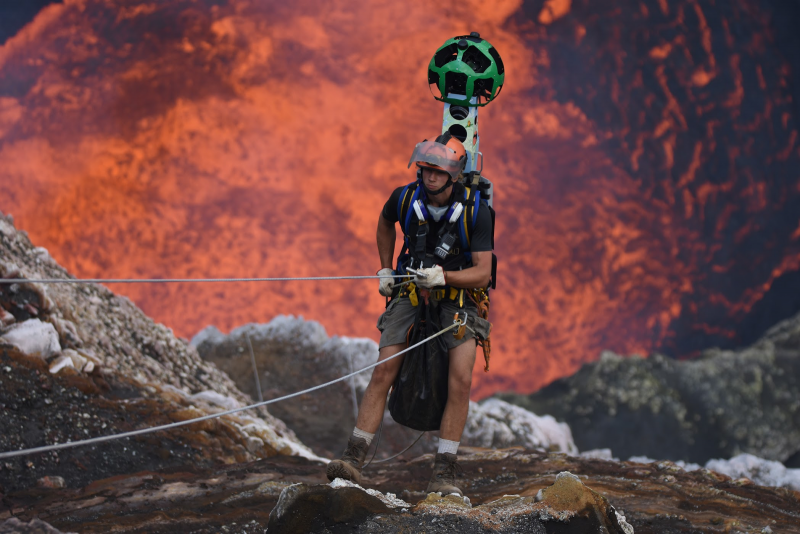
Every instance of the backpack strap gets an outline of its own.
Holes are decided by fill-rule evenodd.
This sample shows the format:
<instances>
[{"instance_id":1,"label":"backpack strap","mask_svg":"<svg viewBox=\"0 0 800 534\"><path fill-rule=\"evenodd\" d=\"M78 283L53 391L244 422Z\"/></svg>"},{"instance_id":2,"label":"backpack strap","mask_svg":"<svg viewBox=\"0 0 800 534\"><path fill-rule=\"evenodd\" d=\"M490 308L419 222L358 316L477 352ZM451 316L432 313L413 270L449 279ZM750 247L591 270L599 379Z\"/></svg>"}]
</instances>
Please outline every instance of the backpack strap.
<instances>
[{"instance_id":1,"label":"backpack strap","mask_svg":"<svg viewBox=\"0 0 800 534\"><path fill-rule=\"evenodd\" d=\"M408 213L411 203L416 192L416 186L417 182L413 182L406 185L401 192L397 206L397 210L398 220L400 223L404 236L407 228L407 223L406 216Z\"/></svg>"},{"instance_id":2,"label":"backpack strap","mask_svg":"<svg viewBox=\"0 0 800 534\"><path fill-rule=\"evenodd\" d=\"M476 223L481 202L480 189L478 185L480 180L480 175L476 172L471 174L471 181L468 187L465 188L465 208L459 226L459 233L462 245L464 251L470 250L472 232ZM471 252L464 252L469 262L471 260Z\"/></svg>"},{"instance_id":3,"label":"backpack strap","mask_svg":"<svg viewBox=\"0 0 800 534\"><path fill-rule=\"evenodd\" d=\"M420 194L419 182L414 182L404 187L401 193L398 203L398 220L400 223L404 236L407 236L410 221L412 216L414 216L414 210L410 208L414 202L419 198Z\"/></svg>"}]
</instances>

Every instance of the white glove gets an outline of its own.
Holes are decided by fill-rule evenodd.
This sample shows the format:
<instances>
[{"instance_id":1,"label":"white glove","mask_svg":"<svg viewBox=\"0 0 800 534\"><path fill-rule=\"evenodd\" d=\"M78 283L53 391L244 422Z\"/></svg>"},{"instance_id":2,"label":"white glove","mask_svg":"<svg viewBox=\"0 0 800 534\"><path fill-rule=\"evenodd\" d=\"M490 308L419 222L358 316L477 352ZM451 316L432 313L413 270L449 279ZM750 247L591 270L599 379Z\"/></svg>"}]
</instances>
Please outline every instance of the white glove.
<instances>
[{"instance_id":1,"label":"white glove","mask_svg":"<svg viewBox=\"0 0 800 534\"><path fill-rule=\"evenodd\" d=\"M380 294L385 297L391 297L393 291L394 283L394 278L382 278L378 281L380 282L379 291ZM389 268L383 268L377 272L377 276L384 276L393 275L394 273L393 269Z\"/></svg>"},{"instance_id":2,"label":"white glove","mask_svg":"<svg viewBox=\"0 0 800 534\"><path fill-rule=\"evenodd\" d=\"M415 277L415 282L417 286L424 288L430 289L436 286L442 286L446 284L444 272L441 266L437 265L431 268L420 269L418 272L425 275L425 278L419 277Z\"/></svg>"}]
</instances>

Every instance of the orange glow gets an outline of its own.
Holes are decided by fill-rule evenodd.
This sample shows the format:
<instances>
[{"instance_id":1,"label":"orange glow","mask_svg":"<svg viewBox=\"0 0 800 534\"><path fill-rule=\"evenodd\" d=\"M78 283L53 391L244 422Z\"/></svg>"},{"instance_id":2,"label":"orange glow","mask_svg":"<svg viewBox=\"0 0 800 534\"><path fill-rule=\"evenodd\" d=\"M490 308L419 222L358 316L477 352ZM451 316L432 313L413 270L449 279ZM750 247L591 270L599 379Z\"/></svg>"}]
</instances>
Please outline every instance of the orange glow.
<instances>
[{"instance_id":1,"label":"orange glow","mask_svg":"<svg viewBox=\"0 0 800 534\"><path fill-rule=\"evenodd\" d=\"M493 356L490 374L476 366L474 395L477 399L502 389L530 392L598 357L602 349L641 354L677 343L676 325L691 325L683 332L734 337L733 324L760 300L779 276L800 267L800 228L764 236L771 244L745 290L729 290L723 279L752 258L733 247L761 240L759 221L778 208L775 197L797 204L800 188L769 177L800 161L786 65L759 61L769 40L738 43L731 32L732 23L762 24L745 9L712 8L693 0L659 0L656 8L631 0L627 8L590 0L549 0L535 13L518 0L494 3L463 2L304 0L285 6L257 0L222 2L106 0L68 0L49 7L0 49L0 209L79 277L261 277L372 274L379 268L375 240L377 214L393 189L414 179L406 164L413 145L440 129L442 109L426 90L425 73L431 54L449 37L477 30L500 50L508 74L501 98L479 112L486 175L495 182L499 281L492 298ZM328 283L116 286L149 314L187 338L211 323L225 331L247 322L266 322L279 313L321 321L331 335L378 337L375 322L384 305L375 281ZM717 316L706 324L702 315L709 306Z\"/></svg>"}]
</instances>

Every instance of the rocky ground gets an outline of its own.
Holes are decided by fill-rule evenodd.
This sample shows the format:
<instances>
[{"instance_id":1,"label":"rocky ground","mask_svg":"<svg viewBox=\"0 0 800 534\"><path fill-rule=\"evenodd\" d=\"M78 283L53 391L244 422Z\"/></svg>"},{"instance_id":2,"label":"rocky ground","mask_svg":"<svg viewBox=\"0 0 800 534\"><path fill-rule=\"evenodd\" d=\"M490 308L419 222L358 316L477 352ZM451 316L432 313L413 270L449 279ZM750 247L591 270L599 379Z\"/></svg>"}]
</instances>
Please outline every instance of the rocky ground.
<instances>
[{"instance_id":1,"label":"rocky ground","mask_svg":"<svg viewBox=\"0 0 800 534\"><path fill-rule=\"evenodd\" d=\"M572 457L564 454L516 449L464 449L460 452L465 474L460 480L472 504L423 494L430 472L431 454L367 468L364 483L372 495L344 484L326 485L323 464L298 457L277 456L246 463L202 469L192 466L162 471L151 471L101 480L80 489L35 488L3 495L0 523L12 514L18 521L27 522L37 517L64 532L263 532L270 525L269 532L433 532L600 532L598 524L605 524L606 532L626 532L604 501L623 517L637 534L718 533L729 532L800 533L800 493L785 489L760 487L745 479L733 479L708 470L686 472L671 462L644 464ZM550 502L546 494L561 472L570 472L595 495L575 484L552 491ZM551 502L554 494L561 494L561 504ZM283 493L283 504L276 509Z\"/></svg>"},{"instance_id":2,"label":"rocky ground","mask_svg":"<svg viewBox=\"0 0 800 534\"><path fill-rule=\"evenodd\" d=\"M624 358L609 352L604 353L599 361L584 365L576 374L556 381L531 395L503 394L497 397L537 413L548 413L570 425L579 449L610 448L618 457L625 458L636 455L701 463L714 458L728 458L743 453L781 462L790 467L800 467L800 314L777 325L753 346L738 351L706 350L697 360L679 361L658 355Z\"/></svg>"},{"instance_id":3,"label":"rocky ground","mask_svg":"<svg viewBox=\"0 0 800 534\"><path fill-rule=\"evenodd\" d=\"M11 218L0 215L0 278L20 279L18 283L0 285L0 452L70 441L189 419L252 402L222 371L202 360L186 340L177 339L168 328L154 322L130 302L99 285L58 284L48 285L32 283L25 279L70 278L69 274L52 260L46 250L33 246L24 232L15 230ZM122 440L101 445L0 460L0 494L46 484L79 487L95 479L147 469L159 469L194 463L208 466L220 462L240 462L280 454L302 454L315 457L281 421L263 409L180 428L169 433L154 433L142 440Z\"/></svg>"}]
</instances>

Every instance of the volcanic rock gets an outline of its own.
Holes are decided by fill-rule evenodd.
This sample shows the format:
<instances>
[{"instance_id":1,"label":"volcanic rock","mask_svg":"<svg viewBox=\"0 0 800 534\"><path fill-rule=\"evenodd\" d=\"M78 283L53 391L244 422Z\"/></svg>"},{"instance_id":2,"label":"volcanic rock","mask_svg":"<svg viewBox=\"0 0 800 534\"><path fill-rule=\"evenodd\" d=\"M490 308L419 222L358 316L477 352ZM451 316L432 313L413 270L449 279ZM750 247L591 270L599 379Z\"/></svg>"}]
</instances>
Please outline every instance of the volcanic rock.
<instances>
[{"instance_id":1,"label":"volcanic rock","mask_svg":"<svg viewBox=\"0 0 800 534\"><path fill-rule=\"evenodd\" d=\"M352 525L355 532L388 533L413 528L418 531L429 530L442 532L452 529L465 533L493 531L498 533L525 532L606 532L610 534L633 534L633 528L613 508L604 497L584 486L578 477L567 472L558 474L553 485L540 491L536 497L508 495L473 508L457 495L428 494L426 498L413 507L389 494L388 498L377 492L346 483L312 486L297 484L284 489L276 506L271 513L268 528L285 534L303 534L311 532L326 532L338 525Z\"/></svg>"},{"instance_id":2,"label":"volcanic rock","mask_svg":"<svg viewBox=\"0 0 800 534\"><path fill-rule=\"evenodd\" d=\"M319 323L289 316L279 316L266 324L251 324L235 329L227 336L214 327L207 327L191 340L202 358L213 363L228 374L242 390L256 398L257 392L253 364L249 349L251 343L264 398L269 399L292 393L330 381L375 363L378 357L378 345L372 340L328 336L324 327ZM322 456L339 457L355 424L358 405L371 375L370 370L344 381L287 402L270 405L270 411L290 427L306 445ZM577 453L569 427L550 416L540 417L522 408L495 399L480 404L470 403L469 416L462 441L465 445L503 448L517 445L527 447ZM385 411L376 458L384 458L402 451L419 437L420 433L397 424ZM425 433L413 448L414 453L435 451L439 444L435 433Z\"/></svg>"},{"instance_id":3,"label":"volcanic rock","mask_svg":"<svg viewBox=\"0 0 800 534\"><path fill-rule=\"evenodd\" d=\"M0 522L12 515L25 522L37 517L62 530L78 530L83 534L106 532L227 532L262 533L281 516L288 524L295 512L305 514L294 521L316 523L329 525L327 532L482 532L514 532L549 532L602 532L596 525L603 522L608 532L627 532L623 520L639 534L687 534L697 532L761 532L800 533L800 493L783 488L766 488L707 470L687 472L669 461L647 464L582 458L517 448L497 450L463 448L459 457L465 471L459 482L473 503L472 508L454 497L424 494L434 456L428 454L405 461L395 460L365 469L364 491L349 483L326 484L324 464L294 456L275 456L247 463L206 468L191 466L163 471L148 471L100 480L79 489L37 489L7 493L0 504Z\"/></svg>"},{"instance_id":4,"label":"volcanic rock","mask_svg":"<svg viewBox=\"0 0 800 534\"><path fill-rule=\"evenodd\" d=\"M574 433L576 445L581 449L609 448L617 455L624 458L636 455L701 463L713 458L729 458L745 452L768 460L785 461L800 451L800 314L777 325L751 347L737 351L707 350L696 360L678 361L656 354L646 359L638 357L622 358L610 352L603 353L599 361L585 365L573 376L558 380L532 395L502 394L497 397L538 413L547 413L567 422Z\"/></svg>"},{"instance_id":5,"label":"volcanic rock","mask_svg":"<svg viewBox=\"0 0 800 534\"><path fill-rule=\"evenodd\" d=\"M129 301L96 284L39 284L28 280L72 277L41 249L33 246L25 233L15 230L11 218L0 215L0 278L19 279L15 284L0 284L0 309L12 315L15 321L0 334L0 452L10 451L72 441L187 420L252 403L252 399L211 363L203 361L187 342L176 338L168 328L155 323ZM0 485L6 492L34 487L44 475L63 478L67 487L79 487L99 478L139 471L194 464L206 467L219 462L240 462L280 454L299 454L316 458L281 421L262 408L133 438L27 456L8 458L0 462Z\"/></svg>"}]
</instances>

